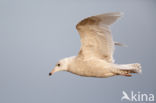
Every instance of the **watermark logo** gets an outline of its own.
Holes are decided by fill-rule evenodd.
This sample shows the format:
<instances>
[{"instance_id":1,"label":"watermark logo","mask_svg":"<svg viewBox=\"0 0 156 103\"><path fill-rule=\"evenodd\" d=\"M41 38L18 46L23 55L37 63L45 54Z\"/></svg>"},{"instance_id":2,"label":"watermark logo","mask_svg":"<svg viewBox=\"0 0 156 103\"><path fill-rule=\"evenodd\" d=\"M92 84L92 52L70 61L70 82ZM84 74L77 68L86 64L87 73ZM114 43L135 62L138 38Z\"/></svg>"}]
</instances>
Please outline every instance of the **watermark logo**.
<instances>
[{"instance_id":1,"label":"watermark logo","mask_svg":"<svg viewBox=\"0 0 156 103\"><path fill-rule=\"evenodd\" d=\"M132 91L128 93L124 91L122 91L122 94L121 101L125 101L138 102L151 102L155 101L154 98L154 94L150 93L146 93L136 92Z\"/></svg>"},{"instance_id":2,"label":"watermark logo","mask_svg":"<svg viewBox=\"0 0 156 103\"><path fill-rule=\"evenodd\" d=\"M122 91L123 97L122 95L121 101L126 100L130 101L130 99L128 95L125 91Z\"/></svg>"}]
</instances>

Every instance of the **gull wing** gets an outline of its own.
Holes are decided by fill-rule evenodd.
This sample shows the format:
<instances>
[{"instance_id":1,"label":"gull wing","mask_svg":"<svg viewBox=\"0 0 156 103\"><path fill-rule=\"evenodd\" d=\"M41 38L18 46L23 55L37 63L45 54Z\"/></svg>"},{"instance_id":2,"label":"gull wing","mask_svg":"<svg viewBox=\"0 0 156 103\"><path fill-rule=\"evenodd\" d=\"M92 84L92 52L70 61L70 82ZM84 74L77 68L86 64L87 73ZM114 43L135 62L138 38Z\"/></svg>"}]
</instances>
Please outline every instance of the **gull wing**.
<instances>
[{"instance_id":1,"label":"gull wing","mask_svg":"<svg viewBox=\"0 0 156 103\"><path fill-rule=\"evenodd\" d=\"M109 26L115 22L121 15L121 13L120 12L116 12L114 13L108 13L94 16L90 17L87 18L81 21L76 25L76 29L77 29L80 35L81 41L81 46L80 51L78 55L80 57L84 57L82 58L89 59L91 57L93 57L103 59L107 61L108 62L113 62L113 58L114 44Z\"/></svg>"}]
</instances>

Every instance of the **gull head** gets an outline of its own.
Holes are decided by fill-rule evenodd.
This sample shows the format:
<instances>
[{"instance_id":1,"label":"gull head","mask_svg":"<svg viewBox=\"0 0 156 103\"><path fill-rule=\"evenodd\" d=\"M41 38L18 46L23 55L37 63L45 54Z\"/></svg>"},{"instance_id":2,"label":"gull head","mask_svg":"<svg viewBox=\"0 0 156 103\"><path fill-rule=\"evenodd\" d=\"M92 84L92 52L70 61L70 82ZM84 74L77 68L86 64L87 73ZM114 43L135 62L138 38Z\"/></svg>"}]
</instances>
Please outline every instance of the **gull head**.
<instances>
[{"instance_id":1,"label":"gull head","mask_svg":"<svg viewBox=\"0 0 156 103\"><path fill-rule=\"evenodd\" d=\"M68 71L69 65L73 60L75 57L67 57L69 58L60 59L62 60L58 61L54 68L49 74L49 76L53 75L55 72L62 71Z\"/></svg>"}]
</instances>

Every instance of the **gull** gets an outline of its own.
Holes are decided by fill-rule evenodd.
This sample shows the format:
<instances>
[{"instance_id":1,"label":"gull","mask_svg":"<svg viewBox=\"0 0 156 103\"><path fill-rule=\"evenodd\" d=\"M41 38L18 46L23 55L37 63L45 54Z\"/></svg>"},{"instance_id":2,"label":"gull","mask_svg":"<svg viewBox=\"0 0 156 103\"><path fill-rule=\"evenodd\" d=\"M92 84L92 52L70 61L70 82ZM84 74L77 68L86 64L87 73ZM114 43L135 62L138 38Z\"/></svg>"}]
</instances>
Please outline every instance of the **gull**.
<instances>
[{"instance_id":1,"label":"gull","mask_svg":"<svg viewBox=\"0 0 156 103\"><path fill-rule=\"evenodd\" d=\"M122 44L114 42L112 38L110 27L118 18L122 16L122 13L118 12L114 12L112 13L107 13L89 17L84 19L77 24L76 28L80 35L81 47L79 52L77 56L73 56L62 59L59 61L57 63L53 70L49 73L49 77L50 76L56 72L61 71L66 71L81 76L90 77L105 78L114 76L119 75L124 76L128 76L128 77L132 76L131 73L140 73L141 71L141 66L139 63L127 64L118 64L114 63L113 55L114 51L114 45L117 45L122 46Z\"/></svg>"}]
</instances>

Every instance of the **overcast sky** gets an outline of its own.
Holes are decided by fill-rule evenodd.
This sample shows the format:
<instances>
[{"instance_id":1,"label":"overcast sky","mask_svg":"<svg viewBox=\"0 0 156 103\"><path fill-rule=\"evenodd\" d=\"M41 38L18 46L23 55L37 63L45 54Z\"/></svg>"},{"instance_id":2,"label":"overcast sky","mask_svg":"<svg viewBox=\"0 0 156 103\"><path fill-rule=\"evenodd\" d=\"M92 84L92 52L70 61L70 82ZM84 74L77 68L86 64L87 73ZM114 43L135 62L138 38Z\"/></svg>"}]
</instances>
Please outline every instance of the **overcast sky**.
<instances>
[{"instance_id":1,"label":"overcast sky","mask_svg":"<svg viewBox=\"0 0 156 103\"><path fill-rule=\"evenodd\" d=\"M156 1L154 0L81 0L66 0L68 1L52 0L0 0L0 103L107 103L120 103L123 89L129 94L131 91L145 93L152 93L156 95L156 54L156 40ZM107 78L100 78L82 77L66 72L58 72L49 78L48 74L59 60L66 57L77 55L80 47L80 38L74 26L82 19L86 17L109 12L115 12L117 11L124 12L124 16L111 27L113 38L114 40L128 45L128 48L120 47L116 47L114 57L117 63L121 64L138 62L142 64L143 73L129 78L128 77L118 76Z\"/></svg>"}]
</instances>

